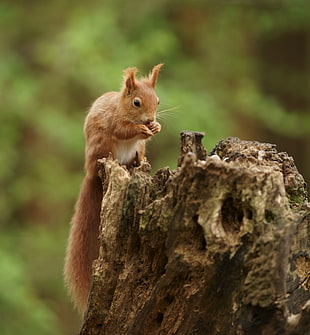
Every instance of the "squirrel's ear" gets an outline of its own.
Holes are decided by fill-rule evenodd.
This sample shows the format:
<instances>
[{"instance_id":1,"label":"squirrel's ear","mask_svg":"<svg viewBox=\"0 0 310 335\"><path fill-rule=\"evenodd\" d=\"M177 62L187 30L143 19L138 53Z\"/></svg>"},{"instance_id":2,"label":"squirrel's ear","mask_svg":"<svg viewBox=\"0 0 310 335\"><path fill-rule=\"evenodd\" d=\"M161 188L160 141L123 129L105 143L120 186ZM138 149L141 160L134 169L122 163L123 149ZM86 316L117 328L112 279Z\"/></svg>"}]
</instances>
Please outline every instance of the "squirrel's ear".
<instances>
[{"instance_id":1,"label":"squirrel's ear","mask_svg":"<svg viewBox=\"0 0 310 335\"><path fill-rule=\"evenodd\" d=\"M124 87L126 94L127 95L131 95L133 91L137 88L137 82L136 84L135 74L136 74L138 70L136 67L132 67L130 68L126 68L128 69L124 70Z\"/></svg>"},{"instance_id":2,"label":"squirrel's ear","mask_svg":"<svg viewBox=\"0 0 310 335\"><path fill-rule=\"evenodd\" d=\"M162 64L159 64L153 67L153 68L149 77L149 79L154 89L157 81L157 80L159 72L161 68L164 64L160 63Z\"/></svg>"}]
</instances>

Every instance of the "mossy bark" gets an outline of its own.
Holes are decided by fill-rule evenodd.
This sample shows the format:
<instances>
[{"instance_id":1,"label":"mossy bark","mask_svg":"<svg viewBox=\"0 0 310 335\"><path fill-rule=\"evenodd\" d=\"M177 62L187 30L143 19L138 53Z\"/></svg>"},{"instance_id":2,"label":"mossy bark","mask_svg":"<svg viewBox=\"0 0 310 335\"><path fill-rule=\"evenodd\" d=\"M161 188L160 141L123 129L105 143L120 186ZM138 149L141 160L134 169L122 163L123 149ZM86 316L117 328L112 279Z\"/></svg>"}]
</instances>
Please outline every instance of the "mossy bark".
<instances>
[{"instance_id":1,"label":"mossy bark","mask_svg":"<svg viewBox=\"0 0 310 335\"><path fill-rule=\"evenodd\" d=\"M93 285L83 326L80 334L130 334L134 335L153 334L203 335L208 334L309 334L310 326L310 208L307 200L304 180L297 170L292 159L285 153L278 153L273 145L230 138L219 143L208 157L201 143L202 133L182 133L181 150L178 168L172 172L167 168L160 169L152 178L149 164L143 161L138 168L128 171L110 159L102 159L99 165L104 187L101 217L100 242L100 257L94 264Z\"/></svg>"}]
</instances>

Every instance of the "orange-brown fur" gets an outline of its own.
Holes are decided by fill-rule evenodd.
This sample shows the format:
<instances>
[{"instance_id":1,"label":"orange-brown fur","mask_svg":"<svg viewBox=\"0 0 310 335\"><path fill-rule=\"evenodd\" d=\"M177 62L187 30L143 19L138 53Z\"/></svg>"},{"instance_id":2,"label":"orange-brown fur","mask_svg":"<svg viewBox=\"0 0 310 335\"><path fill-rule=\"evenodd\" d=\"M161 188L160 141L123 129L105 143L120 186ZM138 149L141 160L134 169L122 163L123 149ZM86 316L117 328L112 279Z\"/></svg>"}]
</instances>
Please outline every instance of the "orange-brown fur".
<instances>
[{"instance_id":1,"label":"orange-brown fur","mask_svg":"<svg viewBox=\"0 0 310 335\"><path fill-rule=\"evenodd\" d=\"M123 87L120 92L110 92L103 95L94 102L85 120L84 131L86 139L85 158L85 175L72 219L64 270L66 284L75 304L82 313L86 310L91 283L92 263L98 256L99 247L97 238L99 230L101 200L102 202L102 184L97 172L97 162L99 158L107 157L111 153L114 159L118 159L119 163L128 167L132 165L137 155L140 161L144 158L146 140L160 131L160 124L156 122L156 112L159 100L154 90L161 64L157 64L153 69L148 77L138 80L135 76L137 68L130 68L125 71ZM140 106L134 105L134 100L140 101Z\"/></svg>"}]
</instances>

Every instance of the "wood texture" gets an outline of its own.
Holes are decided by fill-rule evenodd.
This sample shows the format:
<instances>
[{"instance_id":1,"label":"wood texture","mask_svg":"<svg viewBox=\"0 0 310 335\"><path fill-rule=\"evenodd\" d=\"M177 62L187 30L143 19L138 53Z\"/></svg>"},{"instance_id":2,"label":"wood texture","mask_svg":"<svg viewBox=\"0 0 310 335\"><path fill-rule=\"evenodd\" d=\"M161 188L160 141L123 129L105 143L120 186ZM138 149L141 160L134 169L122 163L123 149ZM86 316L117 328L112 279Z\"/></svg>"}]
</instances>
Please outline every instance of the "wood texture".
<instances>
[{"instance_id":1,"label":"wood texture","mask_svg":"<svg viewBox=\"0 0 310 335\"><path fill-rule=\"evenodd\" d=\"M181 136L181 154L178 168L172 172L167 168L160 169L152 178L149 165L146 161L130 172L110 159L100 160L100 169L104 184L104 194L101 213L100 256L94 265L93 284L83 326L80 335L127 334L133 335L152 334L204 335L209 334L310 334L310 211L303 178L298 172L291 157L284 153L278 153L274 145L229 138L219 143L207 158L201 142L202 134L188 132Z\"/></svg>"}]
</instances>

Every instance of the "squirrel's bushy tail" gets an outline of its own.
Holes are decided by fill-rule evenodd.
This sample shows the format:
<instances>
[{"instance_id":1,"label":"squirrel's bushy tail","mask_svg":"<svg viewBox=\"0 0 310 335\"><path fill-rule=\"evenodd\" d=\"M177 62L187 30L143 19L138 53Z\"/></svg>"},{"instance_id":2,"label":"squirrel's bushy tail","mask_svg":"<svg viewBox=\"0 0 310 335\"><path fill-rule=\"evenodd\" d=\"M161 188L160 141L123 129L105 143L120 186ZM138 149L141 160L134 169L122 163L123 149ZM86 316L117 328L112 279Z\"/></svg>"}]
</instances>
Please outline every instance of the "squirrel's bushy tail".
<instances>
[{"instance_id":1,"label":"squirrel's bushy tail","mask_svg":"<svg viewBox=\"0 0 310 335\"><path fill-rule=\"evenodd\" d=\"M94 178L85 177L81 189L80 194L75 207L75 212L72 219L65 262L64 271L65 281L68 287L69 292L76 306L80 312L84 313L87 307L88 297L91 286L92 264L94 260L98 258L99 245L98 244L98 238L100 218L100 212L102 197L102 188L100 179L98 177Z\"/></svg>"}]
</instances>

